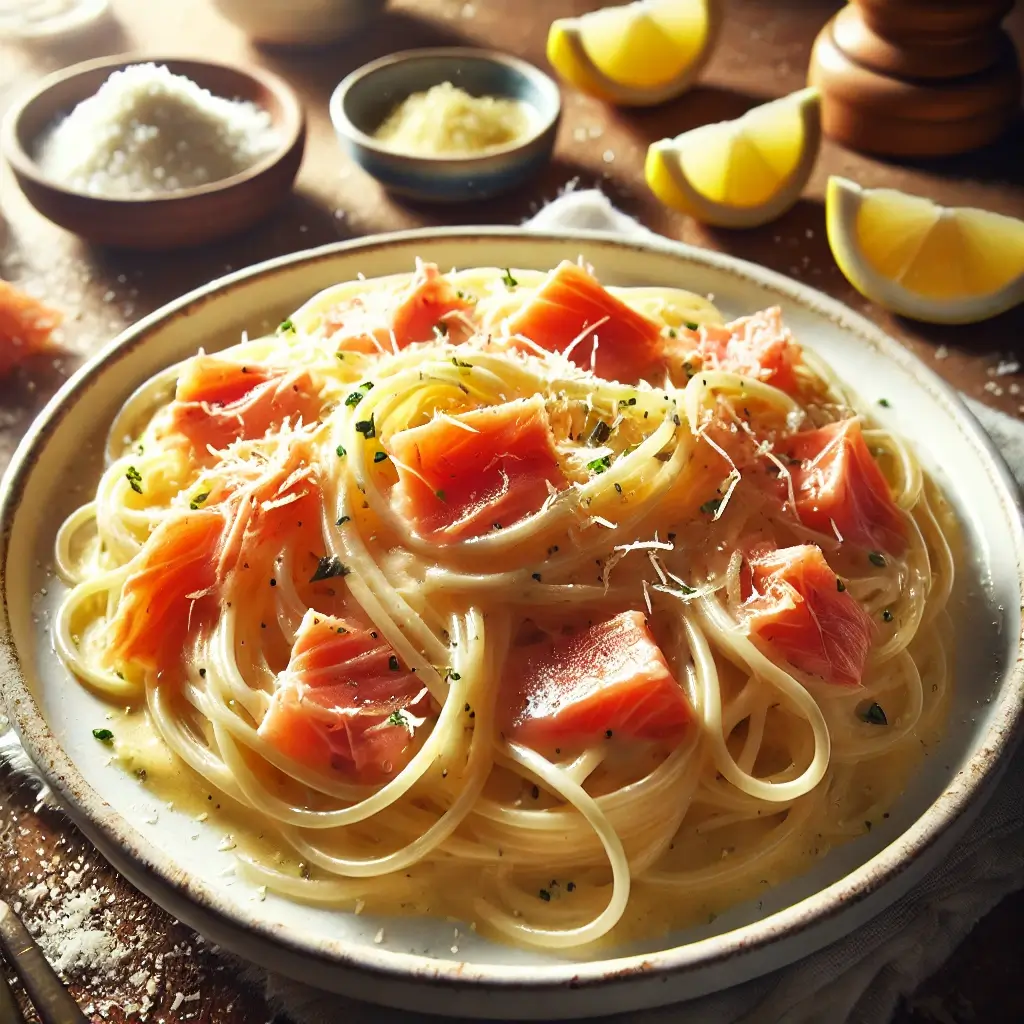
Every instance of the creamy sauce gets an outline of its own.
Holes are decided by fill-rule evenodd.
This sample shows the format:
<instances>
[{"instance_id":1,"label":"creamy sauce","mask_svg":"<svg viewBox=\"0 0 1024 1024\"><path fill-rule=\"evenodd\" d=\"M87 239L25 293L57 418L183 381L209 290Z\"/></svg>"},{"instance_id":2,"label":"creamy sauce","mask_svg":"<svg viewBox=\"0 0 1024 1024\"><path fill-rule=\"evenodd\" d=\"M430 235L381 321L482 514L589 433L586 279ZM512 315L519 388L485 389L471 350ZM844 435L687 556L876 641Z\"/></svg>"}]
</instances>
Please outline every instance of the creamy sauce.
<instances>
[{"instance_id":1,"label":"creamy sauce","mask_svg":"<svg viewBox=\"0 0 1024 1024\"><path fill-rule=\"evenodd\" d=\"M414 155L433 156L471 156L515 142L529 133L534 122L533 109L523 101L491 96L473 96L449 82L444 82L426 91L410 95L391 113L374 133L374 138L395 150Z\"/></svg>"}]
</instances>

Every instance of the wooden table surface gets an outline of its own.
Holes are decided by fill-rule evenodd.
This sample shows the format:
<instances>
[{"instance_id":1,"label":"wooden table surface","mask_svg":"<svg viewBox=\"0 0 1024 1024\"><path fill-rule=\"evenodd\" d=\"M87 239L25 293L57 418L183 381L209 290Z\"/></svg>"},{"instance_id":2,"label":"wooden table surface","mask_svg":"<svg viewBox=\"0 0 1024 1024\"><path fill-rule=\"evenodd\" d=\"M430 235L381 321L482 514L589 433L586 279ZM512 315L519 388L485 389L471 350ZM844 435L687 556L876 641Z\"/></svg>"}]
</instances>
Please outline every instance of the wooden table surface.
<instances>
[{"instance_id":1,"label":"wooden table surface","mask_svg":"<svg viewBox=\"0 0 1024 1024\"><path fill-rule=\"evenodd\" d=\"M198 284L262 259L332 241L410 226L488 222L519 223L566 186L599 186L620 206L667 236L742 256L812 284L869 315L965 392L1014 415L1024 415L1024 306L980 326L931 328L891 317L858 297L836 269L825 240L822 198L827 174L840 173L868 186L891 186L927 195L945 204L973 205L1024 218L1024 128L1019 124L1003 142L981 153L929 165L894 165L860 156L826 141L804 197L787 215L764 228L737 233L706 228L659 206L644 186L641 170L647 143L703 123L737 116L752 105L802 87L813 36L841 4L830 0L729 0L723 38L698 87L673 103L652 110L617 111L568 89L564 91L564 115L554 161L530 187L500 202L438 209L393 199L339 154L326 111L330 91L343 75L366 60L409 46L466 44L498 47L544 66L544 41L550 19L600 5L565 0L396 0L375 27L348 43L314 52L255 49L204 0L112 0L117 22L110 30L53 51L31 50L0 42L0 115L19 91L47 72L89 57L131 50L261 64L285 76L301 93L310 119L307 152L294 195L268 222L240 237L196 251L142 255L93 248L39 217L28 205L4 167L0 180L0 275L44 297L67 312L66 355L41 358L0 384L0 466L5 464L29 421L81 360L133 321ZM263 994L247 988L210 948L119 879L56 813L35 809L35 796L6 776L0 779L0 894L38 923L55 904L66 914L69 888L94 884L103 898L103 912L89 926L121 936L130 953L111 977L72 971L72 987L94 1019L255 1024L275 1017ZM951 1024L1024 1021L1024 987L1019 984L1019 957L1024 945L1024 899L1018 893L988 915L939 975L906 1001L897 1020ZM1024 10L1019 6L1007 23L1019 47L1024 47Z\"/></svg>"}]
</instances>

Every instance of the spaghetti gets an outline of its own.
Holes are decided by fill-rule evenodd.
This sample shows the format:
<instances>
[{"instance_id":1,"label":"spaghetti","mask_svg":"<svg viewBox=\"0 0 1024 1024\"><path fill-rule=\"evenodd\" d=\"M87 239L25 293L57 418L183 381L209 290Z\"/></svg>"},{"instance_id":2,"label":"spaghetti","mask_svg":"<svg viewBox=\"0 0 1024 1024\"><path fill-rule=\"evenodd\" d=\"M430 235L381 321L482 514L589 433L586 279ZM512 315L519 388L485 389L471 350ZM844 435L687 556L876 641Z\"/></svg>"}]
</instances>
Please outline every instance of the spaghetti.
<instances>
[{"instance_id":1,"label":"spaghetti","mask_svg":"<svg viewBox=\"0 0 1024 1024\"><path fill-rule=\"evenodd\" d=\"M877 425L828 369L795 342L773 309L726 325L709 301L663 288L603 289L584 267L565 263L549 274L481 269L442 274L422 263L413 275L343 283L314 297L273 334L174 366L137 391L111 428L108 461L94 499L69 517L57 537L57 566L70 587L54 627L57 652L82 683L118 702L143 702L164 745L275 840L276 852L242 850L240 862L253 881L289 898L385 912L454 915L515 943L567 950L692 922L780 881L835 844L860 834L897 799L922 747L940 731L950 678L947 603L953 576L948 509L908 447Z\"/></svg>"}]
</instances>

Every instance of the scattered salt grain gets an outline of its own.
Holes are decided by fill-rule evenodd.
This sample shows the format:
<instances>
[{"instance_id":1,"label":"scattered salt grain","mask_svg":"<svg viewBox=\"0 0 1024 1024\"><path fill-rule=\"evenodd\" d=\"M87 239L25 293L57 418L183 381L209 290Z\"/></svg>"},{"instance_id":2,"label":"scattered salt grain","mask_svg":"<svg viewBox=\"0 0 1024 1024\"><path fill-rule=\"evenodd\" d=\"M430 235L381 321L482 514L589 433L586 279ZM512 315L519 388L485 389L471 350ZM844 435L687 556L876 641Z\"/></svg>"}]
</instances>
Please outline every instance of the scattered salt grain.
<instances>
[{"instance_id":1,"label":"scattered salt grain","mask_svg":"<svg viewBox=\"0 0 1024 1024\"><path fill-rule=\"evenodd\" d=\"M609 163L613 162L615 158L615 153L609 149L604 151L602 158L605 163Z\"/></svg>"},{"instance_id":2,"label":"scattered salt grain","mask_svg":"<svg viewBox=\"0 0 1024 1024\"><path fill-rule=\"evenodd\" d=\"M384 929L381 927L375 935L373 940L375 944L381 944L384 939Z\"/></svg>"},{"instance_id":3,"label":"scattered salt grain","mask_svg":"<svg viewBox=\"0 0 1024 1024\"><path fill-rule=\"evenodd\" d=\"M935 350L934 357L937 360L943 360L949 357L949 351L947 345L941 345Z\"/></svg>"},{"instance_id":4,"label":"scattered salt grain","mask_svg":"<svg viewBox=\"0 0 1024 1024\"><path fill-rule=\"evenodd\" d=\"M1021 363L1013 359L1006 359L999 362L995 369L995 376L1004 376L1017 373L1021 370Z\"/></svg>"},{"instance_id":5,"label":"scattered salt grain","mask_svg":"<svg viewBox=\"0 0 1024 1024\"><path fill-rule=\"evenodd\" d=\"M167 193L208 184L243 172L271 153L280 140L269 113L252 102L217 97L185 76L174 75L164 66L146 63L129 66L112 74L94 95L77 105L68 116L43 134L35 155L44 175L80 191L105 197Z\"/></svg>"}]
</instances>

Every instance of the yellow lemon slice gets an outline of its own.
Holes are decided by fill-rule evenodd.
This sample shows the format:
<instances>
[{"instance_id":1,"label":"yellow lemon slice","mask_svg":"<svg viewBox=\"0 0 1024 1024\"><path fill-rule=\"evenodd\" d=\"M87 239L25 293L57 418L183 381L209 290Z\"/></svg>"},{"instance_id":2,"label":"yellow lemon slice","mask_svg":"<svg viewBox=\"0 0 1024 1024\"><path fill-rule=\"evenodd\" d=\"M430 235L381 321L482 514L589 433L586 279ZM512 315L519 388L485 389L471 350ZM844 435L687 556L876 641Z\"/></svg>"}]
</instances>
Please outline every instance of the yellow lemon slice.
<instances>
[{"instance_id":1,"label":"yellow lemon slice","mask_svg":"<svg viewBox=\"0 0 1024 1024\"><path fill-rule=\"evenodd\" d=\"M882 307L909 318L934 323L972 323L992 317L1024 301L1024 221L978 209L942 207L930 200L891 189L867 190L844 178L830 177L826 197L826 223L830 247L840 269L859 292Z\"/></svg>"},{"instance_id":2,"label":"yellow lemon slice","mask_svg":"<svg viewBox=\"0 0 1024 1024\"><path fill-rule=\"evenodd\" d=\"M546 56L563 78L588 94L616 104L641 106L658 104L681 94L697 76L714 46L720 22L721 0L641 0L623 6L609 7L577 17L555 20L549 31Z\"/></svg>"},{"instance_id":3,"label":"yellow lemon slice","mask_svg":"<svg viewBox=\"0 0 1024 1024\"><path fill-rule=\"evenodd\" d=\"M820 96L817 88L807 88L750 110L736 120L699 126L672 139L664 139L649 146L644 172L649 187L662 202L708 224L724 227L750 227L763 224L781 215L797 201L811 173L820 144Z\"/></svg>"}]
</instances>

